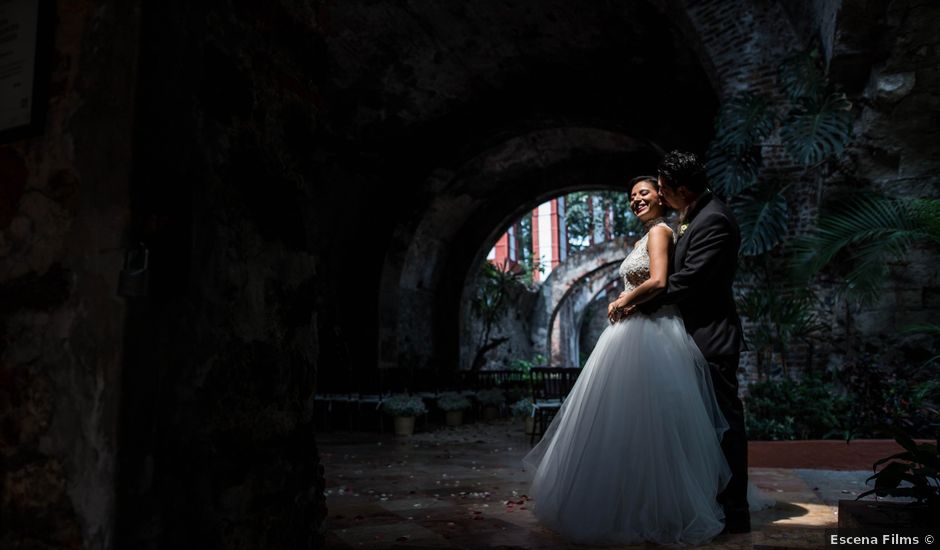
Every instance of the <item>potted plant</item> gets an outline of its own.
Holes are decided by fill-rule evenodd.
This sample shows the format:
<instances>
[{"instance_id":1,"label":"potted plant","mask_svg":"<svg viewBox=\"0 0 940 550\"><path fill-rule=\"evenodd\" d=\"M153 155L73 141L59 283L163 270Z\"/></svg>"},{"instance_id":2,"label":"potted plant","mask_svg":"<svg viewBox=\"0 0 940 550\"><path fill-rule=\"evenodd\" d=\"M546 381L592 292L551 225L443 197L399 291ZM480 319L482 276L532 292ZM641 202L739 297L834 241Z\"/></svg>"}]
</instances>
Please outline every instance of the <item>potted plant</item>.
<instances>
[{"instance_id":1,"label":"potted plant","mask_svg":"<svg viewBox=\"0 0 940 550\"><path fill-rule=\"evenodd\" d=\"M444 392L437 398L437 406L446 412L446 424L449 426L458 426L462 424L463 418L463 411L467 409L471 406L470 400L463 395L457 392Z\"/></svg>"},{"instance_id":2,"label":"potted plant","mask_svg":"<svg viewBox=\"0 0 940 550\"><path fill-rule=\"evenodd\" d=\"M853 501L840 500L839 515L839 528L904 527L918 528L931 526L940 512L940 457L937 445L926 443L917 443L907 435L896 430L895 440L903 447L904 451L876 461L873 465L874 474L867 479L875 482L874 489L862 493ZM900 497L914 500L908 502L896 502L884 501L875 503L858 500L872 494L882 497Z\"/></svg>"},{"instance_id":3,"label":"potted plant","mask_svg":"<svg viewBox=\"0 0 940 550\"><path fill-rule=\"evenodd\" d=\"M394 417L394 426L395 434L401 436L408 436L413 435L415 416L428 412L424 403L420 397L405 394L393 394L382 400L381 405L382 411Z\"/></svg>"},{"instance_id":4,"label":"potted plant","mask_svg":"<svg viewBox=\"0 0 940 550\"><path fill-rule=\"evenodd\" d=\"M905 497L913 498L918 503L940 510L940 461L936 445L926 443L918 444L905 435L897 434L894 438L906 451L876 461L873 465L874 474L867 479L875 482L875 488L860 494L858 499L873 493L878 496ZM902 481L908 482L908 486L901 486ZM884 465L879 472L876 468Z\"/></svg>"},{"instance_id":5,"label":"potted plant","mask_svg":"<svg viewBox=\"0 0 940 550\"><path fill-rule=\"evenodd\" d=\"M483 408L483 416L485 420L493 420L498 417L499 409L505 402L505 396L503 391L497 388L481 390L476 393L476 398Z\"/></svg>"},{"instance_id":6,"label":"potted plant","mask_svg":"<svg viewBox=\"0 0 940 550\"><path fill-rule=\"evenodd\" d=\"M535 431L534 422L534 405L532 400L528 398L524 398L517 401L511 406L511 410L513 417L524 419L526 435L530 435Z\"/></svg>"}]
</instances>

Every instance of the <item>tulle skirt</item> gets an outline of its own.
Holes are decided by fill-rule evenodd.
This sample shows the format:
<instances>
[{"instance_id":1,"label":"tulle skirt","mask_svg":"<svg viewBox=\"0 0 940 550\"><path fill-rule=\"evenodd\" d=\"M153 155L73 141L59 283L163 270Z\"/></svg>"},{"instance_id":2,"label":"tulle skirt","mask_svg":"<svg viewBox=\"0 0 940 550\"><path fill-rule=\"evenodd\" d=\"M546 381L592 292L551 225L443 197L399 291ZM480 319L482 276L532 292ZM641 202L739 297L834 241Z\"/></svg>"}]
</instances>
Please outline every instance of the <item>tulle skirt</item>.
<instances>
[{"instance_id":1,"label":"tulle skirt","mask_svg":"<svg viewBox=\"0 0 940 550\"><path fill-rule=\"evenodd\" d=\"M667 305L651 316L637 314L604 330L577 381L539 443L523 459L532 481L529 493L537 519L573 542L601 544L629 544L643 541L696 544L706 542L723 530L723 513L715 498L731 478L730 470L720 448L720 439L727 426L715 400L707 363L686 330L676 308Z\"/></svg>"}]
</instances>

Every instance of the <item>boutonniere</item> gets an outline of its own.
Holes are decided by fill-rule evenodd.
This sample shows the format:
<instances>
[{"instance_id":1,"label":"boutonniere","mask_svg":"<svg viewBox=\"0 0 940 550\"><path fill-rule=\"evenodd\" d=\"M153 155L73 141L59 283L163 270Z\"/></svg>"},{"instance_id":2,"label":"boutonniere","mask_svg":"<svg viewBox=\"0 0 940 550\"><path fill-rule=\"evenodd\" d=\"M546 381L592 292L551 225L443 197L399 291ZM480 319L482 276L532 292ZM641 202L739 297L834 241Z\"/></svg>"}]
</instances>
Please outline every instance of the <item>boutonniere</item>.
<instances>
[{"instance_id":1,"label":"boutonniere","mask_svg":"<svg viewBox=\"0 0 940 550\"><path fill-rule=\"evenodd\" d=\"M678 233L679 236L682 236L686 230L689 224L688 223L684 223L679 226Z\"/></svg>"}]
</instances>

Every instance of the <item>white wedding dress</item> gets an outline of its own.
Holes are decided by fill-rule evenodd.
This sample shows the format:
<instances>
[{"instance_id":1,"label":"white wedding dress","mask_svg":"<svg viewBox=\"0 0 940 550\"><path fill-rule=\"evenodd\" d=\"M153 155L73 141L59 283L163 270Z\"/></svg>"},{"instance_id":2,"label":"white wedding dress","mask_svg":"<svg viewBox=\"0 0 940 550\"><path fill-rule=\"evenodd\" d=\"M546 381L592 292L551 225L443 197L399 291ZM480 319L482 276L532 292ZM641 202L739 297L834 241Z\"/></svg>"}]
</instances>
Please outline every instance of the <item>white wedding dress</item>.
<instances>
[{"instance_id":1,"label":"white wedding dress","mask_svg":"<svg viewBox=\"0 0 940 550\"><path fill-rule=\"evenodd\" d=\"M682 319L675 306L664 306L651 315L638 313L604 330L576 382L539 443L522 460L532 480L530 491L534 514L542 523L575 543L626 544L644 542L697 544L708 541L723 530L723 512L715 497L731 478L730 470L720 448L720 435L728 428L714 397L708 365L684 327ZM630 290L650 276L646 234L619 267L626 289Z\"/></svg>"}]
</instances>

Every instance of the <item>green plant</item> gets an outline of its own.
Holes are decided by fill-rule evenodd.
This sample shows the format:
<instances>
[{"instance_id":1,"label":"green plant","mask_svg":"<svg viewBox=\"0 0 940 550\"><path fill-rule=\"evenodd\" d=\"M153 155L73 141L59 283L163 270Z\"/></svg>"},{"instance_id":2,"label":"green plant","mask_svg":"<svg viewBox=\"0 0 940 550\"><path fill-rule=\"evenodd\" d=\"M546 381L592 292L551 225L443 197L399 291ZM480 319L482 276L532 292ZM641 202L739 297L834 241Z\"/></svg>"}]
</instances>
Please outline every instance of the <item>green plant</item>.
<instances>
[{"instance_id":1,"label":"green plant","mask_svg":"<svg viewBox=\"0 0 940 550\"><path fill-rule=\"evenodd\" d=\"M492 389L486 389L477 391L476 396L477 401L482 405L487 406L498 406L504 404L506 399L504 392L496 387Z\"/></svg>"},{"instance_id":2,"label":"green plant","mask_svg":"<svg viewBox=\"0 0 940 550\"><path fill-rule=\"evenodd\" d=\"M940 324L936 323L928 323L926 324L915 324L902 327L901 332L909 334L922 334L933 338L935 346L940 342ZM931 365L940 360L940 354L935 354L924 362L920 367L924 367Z\"/></svg>"},{"instance_id":3,"label":"green plant","mask_svg":"<svg viewBox=\"0 0 940 550\"><path fill-rule=\"evenodd\" d=\"M545 357L540 354L536 354L531 360L523 359L515 359L511 361L508 366L510 370L519 371L522 373L521 380L528 382L531 378L531 369L538 366L545 365L546 361Z\"/></svg>"},{"instance_id":4,"label":"green plant","mask_svg":"<svg viewBox=\"0 0 940 550\"><path fill-rule=\"evenodd\" d=\"M932 370L928 366L914 367L899 357L863 352L854 359L845 363L838 373L839 380L845 388L850 401L847 417L847 430L851 435L874 436L885 426L891 429L902 429L919 437L933 436L935 432L933 427L938 417L937 409L938 385Z\"/></svg>"},{"instance_id":5,"label":"green plant","mask_svg":"<svg viewBox=\"0 0 940 550\"><path fill-rule=\"evenodd\" d=\"M821 186L820 166L843 152L851 136L853 120L852 105L843 94L832 92L823 73L818 51L814 51L792 55L779 66L778 82L788 100L778 104L759 94L744 93L733 96L722 104L715 122L715 136L707 152L706 172L715 192L730 200L740 222L742 237L741 254L752 256L768 253L783 242L788 234L788 204L783 195L790 181L759 178L765 148L773 147L765 142L778 129L783 149L794 162L815 175Z\"/></svg>"},{"instance_id":6,"label":"green plant","mask_svg":"<svg viewBox=\"0 0 940 550\"><path fill-rule=\"evenodd\" d=\"M796 241L793 262L794 274L806 281L838 257L852 267L842 277L841 290L870 302L877 297L885 278L888 261L903 258L914 242L940 243L940 199L889 199L882 197L867 197L839 203L837 210L820 217L816 229Z\"/></svg>"},{"instance_id":7,"label":"green plant","mask_svg":"<svg viewBox=\"0 0 940 550\"><path fill-rule=\"evenodd\" d=\"M426 406L420 397L407 394L393 394L382 400L380 407L384 413L394 416L415 416L423 414L427 412Z\"/></svg>"},{"instance_id":8,"label":"green plant","mask_svg":"<svg viewBox=\"0 0 940 550\"><path fill-rule=\"evenodd\" d=\"M754 383L749 386L749 393L745 402L747 413L746 418L749 437L753 439L807 439L840 437L844 436L849 404L849 400L841 395L835 385L816 376L808 376L798 382L787 378Z\"/></svg>"},{"instance_id":9,"label":"green plant","mask_svg":"<svg viewBox=\"0 0 940 550\"><path fill-rule=\"evenodd\" d=\"M940 458L936 444L916 444L908 435L895 431L895 439L905 450L900 453L878 460L873 465L874 474L867 479L875 482L875 488L860 494L857 499L870 495L911 498L932 508L940 508ZM879 472L877 468L884 465ZM903 481L909 485L902 486Z\"/></svg>"},{"instance_id":10,"label":"green plant","mask_svg":"<svg viewBox=\"0 0 940 550\"><path fill-rule=\"evenodd\" d=\"M752 290L745 296L742 311L756 328L747 335L749 343L759 348L761 367L771 353L780 356L786 372L788 344L794 339L808 338L823 327L808 314L810 309L802 298L794 300L792 288L800 288L792 280L792 271L778 265L787 254L787 240L790 233L789 205L785 197L787 189L796 178L760 177L766 151L778 147L821 186L823 165L843 152L852 134L852 107L843 94L834 93L829 87L818 51L814 51L792 55L779 66L777 82L786 99L781 101L753 93L738 94L723 102L715 121L715 135L708 149L705 168L713 191L727 200L734 210L741 232L742 276L751 284ZM779 135L781 144L768 143L775 131ZM785 298L777 299L782 287Z\"/></svg>"},{"instance_id":11,"label":"green plant","mask_svg":"<svg viewBox=\"0 0 940 550\"><path fill-rule=\"evenodd\" d=\"M531 417L534 411L534 405L531 399L525 398L526 399L521 399L515 402L511 405L511 414L515 417Z\"/></svg>"},{"instance_id":12,"label":"green plant","mask_svg":"<svg viewBox=\"0 0 940 550\"><path fill-rule=\"evenodd\" d=\"M621 191L591 191L587 192L573 192L565 196L565 224L568 248L572 252L582 250L594 243L594 235L598 232L602 232L605 239L621 236L635 235L642 231L642 224L633 214L629 204L629 194Z\"/></svg>"},{"instance_id":13,"label":"green plant","mask_svg":"<svg viewBox=\"0 0 940 550\"><path fill-rule=\"evenodd\" d=\"M482 267L476 292L471 302L471 311L483 322L477 346L477 350L471 363L471 370L477 371L481 369L485 362L485 354L508 340L506 337L491 338L491 334L496 325L508 309L510 295L514 287L521 287L524 276L524 272L514 270L508 263L501 266L496 266L488 261L484 261Z\"/></svg>"},{"instance_id":14,"label":"green plant","mask_svg":"<svg viewBox=\"0 0 940 550\"><path fill-rule=\"evenodd\" d=\"M460 393L456 392L443 392L437 399L436 403L439 408L445 411L460 411L468 409L471 407L471 403L469 399Z\"/></svg>"},{"instance_id":15,"label":"green plant","mask_svg":"<svg viewBox=\"0 0 940 550\"><path fill-rule=\"evenodd\" d=\"M540 354L536 354L531 360L523 359L515 359L510 362L509 367L512 370L517 370L522 371L525 373L529 373L533 367L537 367L546 363L546 360L544 356Z\"/></svg>"},{"instance_id":16,"label":"green plant","mask_svg":"<svg viewBox=\"0 0 940 550\"><path fill-rule=\"evenodd\" d=\"M788 210L787 201L778 190L764 190L764 196L749 195L737 203L737 218L739 222L741 233L741 253L747 256L756 256L770 251L784 240L788 230Z\"/></svg>"},{"instance_id":17,"label":"green plant","mask_svg":"<svg viewBox=\"0 0 940 550\"><path fill-rule=\"evenodd\" d=\"M794 440L798 437L793 416L784 416L780 418L762 418L748 413L746 420L746 428L749 439L754 440L768 440L772 441L789 440Z\"/></svg>"},{"instance_id":18,"label":"green plant","mask_svg":"<svg viewBox=\"0 0 940 550\"><path fill-rule=\"evenodd\" d=\"M765 141L779 128L783 148L796 163L810 171L842 153L852 134L852 105L843 94L831 92L827 83L818 49L789 56L779 67L777 82L787 98L785 102L777 103L760 94L748 93L737 94L723 103L715 120L715 136L707 151L705 168L714 191L728 198L736 197L750 189L758 187L760 192L743 197L738 203L742 209L761 214L755 217L768 220L754 226L759 245L749 246L745 237L744 254L760 254L783 239L787 230L778 223L778 211L785 202L779 194L782 190L775 182L760 182L757 177L762 165Z\"/></svg>"},{"instance_id":19,"label":"green plant","mask_svg":"<svg viewBox=\"0 0 940 550\"><path fill-rule=\"evenodd\" d=\"M801 97L781 128L781 138L789 155L803 166L812 166L822 162L832 156L840 154L844 149L851 133L853 118L851 111L852 105L842 93L833 93L820 100L809 97Z\"/></svg>"},{"instance_id":20,"label":"green plant","mask_svg":"<svg viewBox=\"0 0 940 550\"><path fill-rule=\"evenodd\" d=\"M814 294L806 288L785 288L774 292L752 290L738 300L738 310L751 321L751 328L746 335L748 348L756 353L758 372L762 378L768 376L767 367L775 355L779 358L783 376L789 374L789 350L795 341L808 339L825 328L816 315L817 301Z\"/></svg>"}]
</instances>

